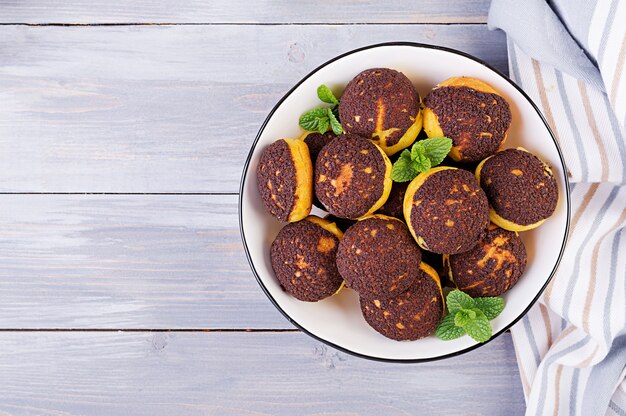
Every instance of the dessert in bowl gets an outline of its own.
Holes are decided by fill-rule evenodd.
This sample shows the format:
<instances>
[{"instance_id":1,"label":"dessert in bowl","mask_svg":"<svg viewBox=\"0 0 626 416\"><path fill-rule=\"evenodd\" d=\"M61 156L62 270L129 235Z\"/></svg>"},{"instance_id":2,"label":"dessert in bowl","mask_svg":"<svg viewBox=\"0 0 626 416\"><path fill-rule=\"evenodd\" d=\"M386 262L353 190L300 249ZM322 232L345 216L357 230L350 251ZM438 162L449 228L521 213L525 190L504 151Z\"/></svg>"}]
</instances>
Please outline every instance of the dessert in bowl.
<instances>
[{"instance_id":1,"label":"dessert in bowl","mask_svg":"<svg viewBox=\"0 0 626 416\"><path fill-rule=\"evenodd\" d=\"M244 168L240 192L240 226L245 250L252 269L261 287L275 306L296 326L315 338L343 351L371 359L402 362L418 362L456 355L482 345L467 335L447 342L430 335L432 328L425 332L421 329L400 342L387 337L380 332L392 333L382 328L373 329L364 316L365 305L369 307L368 318L370 322L384 323L369 304L377 300L386 304L390 312L397 313L395 304L402 294L375 300L370 295L360 298L356 289L344 288L316 302L301 301L285 290L273 270L270 255L271 245L285 224L266 211L260 199L256 171L265 149L278 140L302 137L305 133L298 125L298 116L319 104L316 94L317 87L323 83L339 94L359 74L368 69L384 67L402 73L412 84L420 97L425 97L438 85L448 79L462 76L481 80L493 88L509 105L510 121L504 145L508 148L524 147L548 166L557 186L558 197L552 214L539 227L519 233L527 254L527 263L523 274L502 296L507 304L502 313L492 321L493 339L521 318L537 299L555 272L564 249L570 218L569 194L565 174L566 170L557 142L541 114L529 98L507 78L484 63L464 53L444 48L410 43L372 45L334 58L310 73L282 98L264 122L253 144ZM368 205L347 215L352 219L366 219L386 202L389 193L383 179L381 195L369 196ZM484 207L485 197L477 197L480 223L488 227L489 209ZM419 280L433 287L437 286L421 268ZM320 217L326 216L327 212L313 206L310 213ZM466 150L465 144L458 149L459 154L476 154ZM384 149L376 158L387 162ZM407 283L405 291L421 292ZM380 134L375 138L369 138L372 143L381 142ZM333 213L345 217L345 212L335 209ZM432 263L428 270L441 269ZM421 307L424 297L414 303ZM427 309L438 313L439 306ZM464 251L469 243L462 241ZM328 200L321 200L322 205L329 204ZM323 148L317 158L319 163ZM472 182L463 176L462 180ZM473 237L478 242L479 235Z\"/></svg>"}]
</instances>

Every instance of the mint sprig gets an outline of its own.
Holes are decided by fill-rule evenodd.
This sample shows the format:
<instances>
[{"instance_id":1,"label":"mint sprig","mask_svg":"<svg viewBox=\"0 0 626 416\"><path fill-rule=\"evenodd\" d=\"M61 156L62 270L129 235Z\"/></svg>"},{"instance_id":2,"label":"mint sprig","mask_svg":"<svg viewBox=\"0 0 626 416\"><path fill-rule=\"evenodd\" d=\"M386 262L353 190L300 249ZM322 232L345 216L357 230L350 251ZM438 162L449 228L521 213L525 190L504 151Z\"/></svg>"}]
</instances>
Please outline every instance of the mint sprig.
<instances>
[{"instance_id":1,"label":"mint sprig","mask_svg":"<svg viewBox=\"0 0 626 416\"><path fill-rule=\"evenodd\" d=\"M338 135L344 132L339 120L338 106L340 102L326 85L322 84L317 89L318 98L325 103L331 104L331 107L318 107L301 114L299 121L299 125L304 129L310 131L317 131L322 134L326 133L330 128L334 134Z\"/></svg>"},{"instance_id":2,"label":"mint sprig","mask_svg":"<svg viewBox=\"0 0 626 416\"><path fill-rule=\"evenodd\" d=\"M406 182L411 180L420 173L428 170L432 167L439 165L444 159L449 152L452 146L452 139L445 137L435 137L419 141L414 143L410 151L406 149L401 153L400 158L393 164L391 175L392 180L396 182Z\"/></svg>"},{"instance_id":3,"label":"mint sprig","mask_svg":"<svg viewBox=\"0 0 626 416\"><path fill-rule=\"evenodd\" d=\"M435 333L437 337L443 340L450 340L458 338L466 334L479 342L486 342L492 337L492 330L490 321L499 315L503 310L505 305L503 299L499 297L491 297L473 298L467 294L459 290L453 290L446 296L446 304L448 309L448 313L439 324Z\"/></svg>"}]
</instances>

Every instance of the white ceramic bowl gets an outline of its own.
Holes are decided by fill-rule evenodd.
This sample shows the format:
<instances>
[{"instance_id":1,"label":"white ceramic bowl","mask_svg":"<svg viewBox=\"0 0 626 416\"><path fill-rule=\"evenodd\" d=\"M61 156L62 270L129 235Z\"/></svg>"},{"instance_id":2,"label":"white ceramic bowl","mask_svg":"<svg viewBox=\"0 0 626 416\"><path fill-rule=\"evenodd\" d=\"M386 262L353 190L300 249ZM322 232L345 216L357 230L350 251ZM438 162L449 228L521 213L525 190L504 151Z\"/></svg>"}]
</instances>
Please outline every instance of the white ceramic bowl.
<instances>
[{"instance_id":1,"label":"white ceramic bowl","mask_svg":"<svg viewBox=\"0 0 626 416\"><path fill-rule=\"evenodd\" d=\"M451 341L442 341L433 336L421 340L399 342L384 337L368 326L361 314L357 294L351 290L343 290L337 295L316 303L298 301L282 290L272 271L269 255L271 243L283 225L264 211L257 188L255 173L261 152L267 145L280 138L297 138L303 133L297 123L300 114L321 104L315 94L319 84L325 84L339 94L348 82L362 70L375 67L388 67L402 72L413 82L422 98L438 83L450 77L464 75L478 78L490 84L509 101L512 113L512 124L505 147L522 146L546 161L552 168L559 187L559 200L554 215L537 229L520 234L528 250L528 265L526 271L514 288L504 295L506 306L503 313L491 322L495 338L522 317L535 302L554 274L561 258L568 232L570 213L570 199L563 158L554 136L536 106L512 81L480 60L459 51L427 45L402 42L373 45L348 52L325 63L306 76L279 101L261 127L251 149L243 171L239 204L240 226L245 250L253 272L262 288L275 306L296 326L313 337L343 351L366 358L397 362L417 362L443 358L461 354L482 345L467 336Z\"/></svg>"}]
</instances>

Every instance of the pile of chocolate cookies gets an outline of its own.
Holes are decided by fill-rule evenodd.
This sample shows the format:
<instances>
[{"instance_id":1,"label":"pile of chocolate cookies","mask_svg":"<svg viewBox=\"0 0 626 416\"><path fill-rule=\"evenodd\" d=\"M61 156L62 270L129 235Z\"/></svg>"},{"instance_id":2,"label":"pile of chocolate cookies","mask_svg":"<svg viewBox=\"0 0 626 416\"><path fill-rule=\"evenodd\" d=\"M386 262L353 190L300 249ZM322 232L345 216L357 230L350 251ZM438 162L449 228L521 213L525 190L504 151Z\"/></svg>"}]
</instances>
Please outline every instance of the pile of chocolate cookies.
<instances>
[{"instance_id":1,"label":"pile of chocolate cookies","mask_svg":"<svg viewBox=\"0 0 626 416\"><path fill-rule=\"evenodd\" d=\"M473 296L499 296L515 285L526 268L527 252L517 233L540 226L554 211L558 200L558 185L549 167L526 149L502 149L511 123L511 110L506 100L488 84L474 78L456 77L440 83L422 100L410 80L400 72L385 67L364 70L348 83L341 98L339 113L344 134L307 132L297 139L280 139L263 149L257 168L257 184L265 210L280 221L287 222L272 243L270 257L273 270L283 289L301 301L316 302L334 295L346 286L358 292L363 317L377 332L396 340L415 340L432 334L443 316L445 304L441 284L457 288ZM410 182L400 183L391 181L392 162L400 151L412 145L420 137L450 137L454 144L443 164L418 175ZM323 218L310 214L313 204L328 214Z\"/></svg>"}]
</instances>

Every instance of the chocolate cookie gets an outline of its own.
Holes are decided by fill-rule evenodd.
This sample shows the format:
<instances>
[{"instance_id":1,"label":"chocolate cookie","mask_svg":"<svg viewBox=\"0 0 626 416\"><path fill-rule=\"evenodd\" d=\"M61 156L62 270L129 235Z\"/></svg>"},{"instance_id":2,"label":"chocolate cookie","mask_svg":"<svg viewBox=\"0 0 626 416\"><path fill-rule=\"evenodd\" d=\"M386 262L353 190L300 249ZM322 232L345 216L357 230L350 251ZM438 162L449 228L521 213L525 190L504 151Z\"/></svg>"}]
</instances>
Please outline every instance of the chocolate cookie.
<instances>
[{"instance_id":1,"label":"chocolate cookie","mask_svg":"<svg viewBox=\"0 0 626 416\"><path fill-rule=\"evenodd\" d=\"M366 322L376 331L389 338L396 340L416 340L430 335L434 332L442 318L443 312L443 298L437 273L423 261L420 265L418 274L412 285L403 293L391 299L372 299L360 298L361 310Z\"/></svg>"},{"instance_id":2,"label":"chocolate cookie","mask_svg":"<svg viewBox=\"0 0 626 416\"><path fill-rule=\"evenodd\" d=\"M491 221L505 229L513 231L523 231L536 228L552 215L558 202L558 186L549 166L529 152L522 148L503 150L481 162L476 170L476 177L484 190L489 200Z\"/></svg>"},{"instance_id":3,"label":"chocolate cookie","mask_svg":"<svg viewBox=\"0 0 626 416\"><path fill-rule=\"evenodd\" d=\"M515 285L525 270L527 262L527 254L523 242L515 232L505 230L496 226L492 225L474 248L463 253L452 255L444 255L445 268L450 278L458 288L473 297L494 296L500 296Z\"/></svg>"},{"instance_id":4,"label":"chocolate cookie","mask_svg":"<svg viewBox=\"0 0 626 416\"><path fill-rule=\"evenodd\" d=\"M312 165L307 145L303 141L294 139L280 139L265 148L262 152L256 173L257 177L257 185L265 210L280 221L293 222L303 219L310 213L312 202Z\"/></svg>"},{"instance_id":5,"label":"chocolate cookie","mask_svg":"<svg viewBox=\"0 0 626 416\"><path fill-rule=\"evenodd\" d=\"M387 68L374 68L363 71L348 83L341 98L339 109L340 118L345 131L349 133L357 134L372 140L378 144L389 156L411 145L415 140L422 127L422 116L420 106L420 97L410 80L403 73Z\"/></svg>"},{"instance_id":6,"label":"chocolate cookie","mask_svg":"<svg viewBox=\"0 0 626 416\"><path fill-rule=\"evenodd\" d=\"M341 288L343 281L337 269L336 256L340 240L343 235L335 225L325 220L315 216L310 216L301 221L288 224L281 229L271 246L270 253L271 264L275 274L281 285L287 292L299 300L313 302L321 300L334 294Z\"/></svg>"},{"instance_id":7,"label":"chocolate cookie","mask_svg":"<svg viewBox=\"0 0 626 416\"><path fill-rule=\"evenodd\" d=\"M375 212L388 198L392 183L390 176L391 172L391 164L388 158L380 148L372 142L359 136L348 134L338 136L323 148L316 160L314 184L316 196L329 213L338 217L356 219Z\"/></svg>"},{"instance_id":8,"label":"chocolate cookie","mask_svg":"<svg viewBox=\"0 0 626 416\"><path fill-rule=\"evenodd\" d=\"M453 146L449 154L454 160L464 162L477 162L495 153L505 141L512 119L511 112L508 102L491 86L477 79L469 77L454 77L443 82L433 89L424 99L424 129L430 137L450 137L453 141Z\"/></svg>"},{"instance_id":9,"label":"chocolate cookie","mask_svg":"<svg viewBox=\"0 0 626 416\"><path fill-rule=\"evenodd\" d=\"M469 250L477 243L482 233L486 230L489 223L489 206L485 194L472 174L467 171L450 167L436 167L417 176L410 184L406 192L404 202L404 215L408 226L419 245L426 250L442 254L455 254Z\"/></svg>"},{"instance_id":10,"label":"chocolate cookie","mask_svg":"<svg viewBox=\"0 0 626 416\"><path fill-rule=\"evenodd\" d=\"M421 253L403 222L395 218L379 215L374 215L358 222L347 230L339 246L337 254L337 264L339 272L346 282L347 286L357 291L361 297L369 299L383 299L396 296L406 290L414 281L417 275L421 258Z\"/></svg>"}]
</instances>

